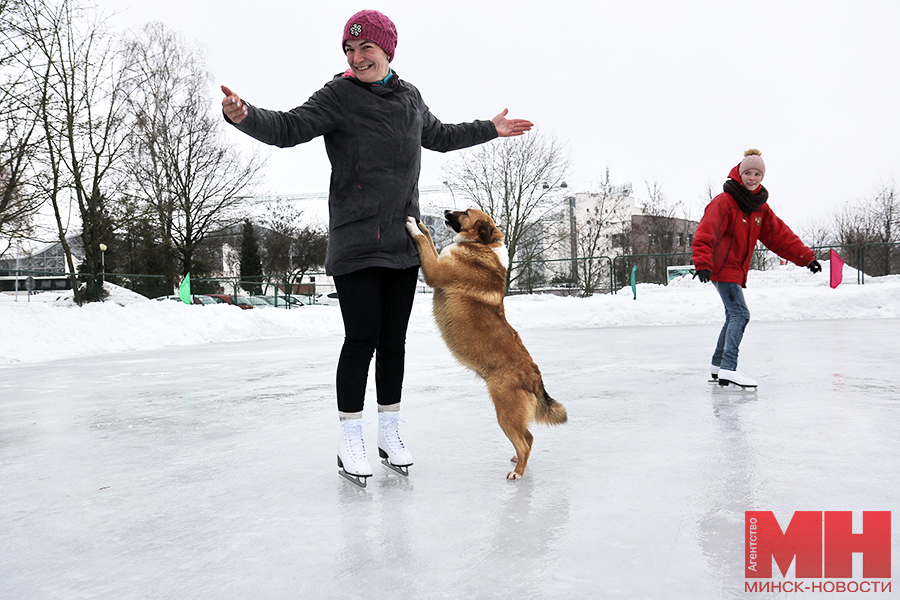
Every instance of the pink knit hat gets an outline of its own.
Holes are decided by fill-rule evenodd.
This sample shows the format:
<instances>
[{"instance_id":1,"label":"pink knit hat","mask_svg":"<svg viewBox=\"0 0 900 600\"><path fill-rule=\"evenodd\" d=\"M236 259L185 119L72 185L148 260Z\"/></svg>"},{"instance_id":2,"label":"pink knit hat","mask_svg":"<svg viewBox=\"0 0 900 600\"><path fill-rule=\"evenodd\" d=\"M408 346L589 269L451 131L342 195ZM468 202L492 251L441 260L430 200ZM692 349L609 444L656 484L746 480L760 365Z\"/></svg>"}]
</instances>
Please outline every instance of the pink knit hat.
<instances>
[{"instance_id":1,"label":"pink knit hat","mask_svg":"<svg viewBox=\"0 0 900 600\"><path fill-rule=\"evenodd\" d=\"M739 171L741 175L750 169L758 169L764 178L765 172L765 164L762 158L759 150L753 149L745 151L745 157L740 164Z\"/></svg>"},{"instance_id":2,"label":"pink knit hat","mask_svg":"<svg viewBox=\"0 0 900 600\"><path fill-rule=\"evenodd\" d=\"M385 51L390 61L393 59L398 37L395 25L386 15L374 10L362 10L351 17L344 26L342 42L342 46L348 39L366 39L375 43Z\"/></svg>"}]
</instances>

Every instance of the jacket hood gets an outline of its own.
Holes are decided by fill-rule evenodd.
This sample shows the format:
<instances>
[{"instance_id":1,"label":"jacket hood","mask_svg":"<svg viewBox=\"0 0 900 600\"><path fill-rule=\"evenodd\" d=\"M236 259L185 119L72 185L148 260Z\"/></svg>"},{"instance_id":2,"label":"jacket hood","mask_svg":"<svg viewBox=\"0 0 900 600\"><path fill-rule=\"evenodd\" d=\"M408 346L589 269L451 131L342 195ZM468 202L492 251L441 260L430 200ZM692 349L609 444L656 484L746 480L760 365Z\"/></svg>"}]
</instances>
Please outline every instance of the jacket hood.
<instances>
[{"instance_id":1,"label":"jacket hood","mask_svg":"<svg viewBox=\"0 0 900 600\"><path fill-rule=\"evenodd\" d=\"M333 81L342 80L347 80L359 86L369 90L379 96L383 96L392 92L399 86L399 76L396 72L392 70L390 78L384 86L376 83L366 83L361 81L353 74L352 70L348 68L344 73L339 73L334 76Z\"/></svg>"}]
</instances>

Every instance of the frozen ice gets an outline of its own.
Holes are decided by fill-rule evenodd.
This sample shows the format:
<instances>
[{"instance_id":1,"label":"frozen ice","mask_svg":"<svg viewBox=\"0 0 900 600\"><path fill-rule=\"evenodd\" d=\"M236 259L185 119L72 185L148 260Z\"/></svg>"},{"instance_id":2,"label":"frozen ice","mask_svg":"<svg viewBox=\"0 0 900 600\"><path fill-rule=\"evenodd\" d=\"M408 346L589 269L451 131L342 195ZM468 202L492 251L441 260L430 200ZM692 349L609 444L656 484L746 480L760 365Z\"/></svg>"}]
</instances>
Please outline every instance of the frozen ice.
<instances>
[{"instance_id":1,"label":"frozen ice","mask_svg":"<svg viewBox=\"0 0 900 600\"><path fill-rule=\"evenodd\" d=\"M513 449L501 431L481 380L454 362L429 319L427 297L418 300L409 336L401 431L416 460L407 479L377 463L374 385L366 402L367 442L375 474L364 491L336 475L337 416L333 395L336 359L342 342L336 307L254 315L195 307L147 307L130 323L128 307L35 308L40 319L55 311L74 311L96 325L120 320L123 331L179 327L192 318L206 321L209 342L188 344L174 331L175 345L124 349L109 330L109 352L72 352L78 341L57 330L62 351L24 341L0 369L0 594L7 598L221 599L225 598L434 599L453 598L745 598L743 571L744 510L773 510L779 519L803 510L891 510L900 503L900 383L896 284L868 285L836 290L792 286L747 288L751 319L741 350L739 367L759 381L757 393L727 391L707 382L709 360L721 323L721 306L711 286L690 285L679 300L677 286L597 299L510 298L506 309L542 372L549 393L565 405L571 420L559 427L535 426L534 450L523 481L506 481ZM309 336L291 328L289 335L222 341L252 320L261 329L291 314L309 320ZM858 311L880 310L887 318L819 317L829 302L843 305L852 294ZM625 315L639 310L652 325L597 326L597 310ZM27 329L26 309L2 303L0 313ZM694 323L687 317L708 304L711 314ZM757 318L778 310L790 320ZM571 307L566 324L560 307Z\"/></svg>"}]
</instances>

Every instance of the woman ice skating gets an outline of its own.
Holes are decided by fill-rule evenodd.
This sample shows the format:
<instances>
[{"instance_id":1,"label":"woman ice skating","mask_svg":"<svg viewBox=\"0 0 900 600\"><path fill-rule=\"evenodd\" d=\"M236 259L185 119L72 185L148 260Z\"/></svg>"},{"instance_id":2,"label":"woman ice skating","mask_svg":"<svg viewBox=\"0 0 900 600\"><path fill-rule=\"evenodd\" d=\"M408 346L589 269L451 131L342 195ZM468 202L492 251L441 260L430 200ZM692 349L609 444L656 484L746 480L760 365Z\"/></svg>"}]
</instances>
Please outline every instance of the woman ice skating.
<instances>
[{"instance_id":1,"label":"woman ice skating","mask_svg":"<svg viewBox=\"0 0 900 600\"><path fill-rule=\"evenodd\" d=\"M418 181L422 148L443 152L466 148L500 137L522 135L534 125L526 120L506 118L506 109L490 121L482 120L461 124L443 124L429 111L416 87L399 77L391 66L398 38L395 24L379 11L363 10L352 16L343 27L342 46L349 68L316 92L303 105L286 112L261 109L251 105L223 85L223 111L228 120L240 130L262 142L286 148L323 136L332 169L329 196L329 235L325 271L334 278L346 334L337 367L336 388L340 427L338 458L341 474L362 487L372 472L363 440L362 415L368 370L374 353L379 421L378 448L385 465L405 475L414 459L399 436L399 412L405 360L405 339L417 281L419 261L417 251L405 232L407 217L421 218L418 200Z\"/></svg>"},{"instance_id":2,"label":"woman ice skating","mask_svg":"<svg viewBox=\"0 0 900 600\"><path fill-rule=\"evenodd\" d=\"M765 165L760 152L754 148L746 151L743 160L732 169L724 185L724 191L713 199L707 207L696 231L692 245L695 274L704 283L712 281L724 304L726 316L711 363L711 375L721 385L734 384L745 388L757 386L757 382L737 369L739 347L750 316L743 293L757 240L779 256L800 266L807 266L814 274L822 270L812 250L804 244L767 204L768 192L761 182L765 173Z\"/></svg>"}]
</instances>

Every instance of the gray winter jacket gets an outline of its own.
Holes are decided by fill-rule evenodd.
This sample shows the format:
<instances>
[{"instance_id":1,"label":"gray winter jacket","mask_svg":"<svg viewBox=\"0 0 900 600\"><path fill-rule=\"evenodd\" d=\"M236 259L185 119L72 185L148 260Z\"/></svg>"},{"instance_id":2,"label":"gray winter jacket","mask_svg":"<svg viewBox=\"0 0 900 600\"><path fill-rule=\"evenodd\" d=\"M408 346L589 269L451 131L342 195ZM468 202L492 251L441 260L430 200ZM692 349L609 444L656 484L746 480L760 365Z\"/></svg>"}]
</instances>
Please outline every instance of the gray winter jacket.
<instances>
[{"instance_id":1,"label":"gray winter jacket","mask_svg":"<svg viewBox=\"0 0 900 600\"><path fill-rule=\"evenodd\" d=\"M248 115L236 128L265 143L281 147L295 146L322 135L332 168L329 195L329 240L325 267L328 275L343 275L366 267L377 266L402 269L419 265L418 255L405 230L407 215L419 219L418 184L422 147L441 152L465 148L494 139L498 135L492 121L483 121L461 124L443 124L431 114L417 88L394 75L385 87L363 83L354 78L339 75L317 92L304 104L287 112L259 109L247 103Z\"/></svg>"}]
</instances>

